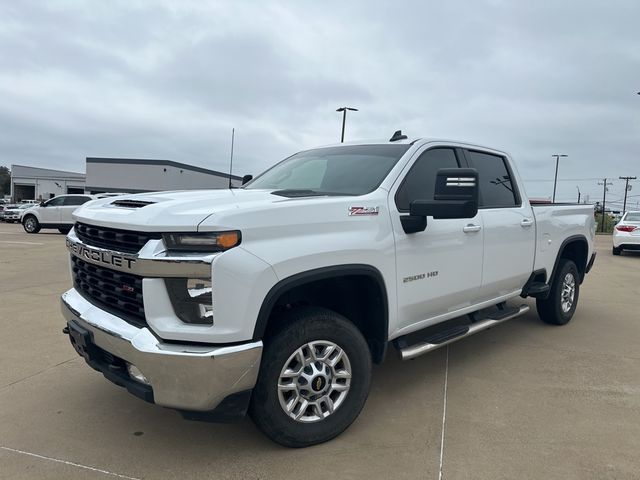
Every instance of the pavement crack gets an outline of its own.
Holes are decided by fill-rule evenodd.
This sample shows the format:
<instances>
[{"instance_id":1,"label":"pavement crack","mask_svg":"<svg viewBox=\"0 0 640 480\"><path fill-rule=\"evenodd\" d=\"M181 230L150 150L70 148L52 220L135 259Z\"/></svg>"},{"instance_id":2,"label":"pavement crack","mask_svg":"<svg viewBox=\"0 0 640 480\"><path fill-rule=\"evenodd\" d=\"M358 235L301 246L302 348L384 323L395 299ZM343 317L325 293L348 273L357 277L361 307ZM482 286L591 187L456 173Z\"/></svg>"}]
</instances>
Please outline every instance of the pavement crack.
<instances>
[{"instance_id":1,"label":"pavement crack","mask_svg":"<svg viewBox=\"0 0 640 480\"><path fill-rule=\"evenodd\" d=\"M46 367L39 371L27 376L0 387L0 392L12 386L39 375L45 372L53 369L70 362L77 359L79 357L73 357L63 361L57 364Z\"/></svg>"}]
</instances>

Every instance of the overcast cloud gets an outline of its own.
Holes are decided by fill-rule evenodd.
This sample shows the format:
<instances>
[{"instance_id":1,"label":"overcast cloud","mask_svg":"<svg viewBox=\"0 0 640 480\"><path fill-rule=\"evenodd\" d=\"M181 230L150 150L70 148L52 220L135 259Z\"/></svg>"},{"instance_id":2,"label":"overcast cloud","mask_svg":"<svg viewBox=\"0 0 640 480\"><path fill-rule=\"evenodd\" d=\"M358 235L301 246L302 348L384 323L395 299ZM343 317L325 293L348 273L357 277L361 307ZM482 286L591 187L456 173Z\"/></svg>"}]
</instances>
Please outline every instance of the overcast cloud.
<instances>
[{"instance_id":1,"label":"overcast cloud","mask_svg":"<svg viewBox=\"0 0 640 480\"><path fill-rule=\"evenodd\" d=\"M596 178L615 178L609 198L618 202L624 190L618 175L640 175L640 37L638 1L426 1L298 2L112 1L4 2L0 5L0 165L20 164L83 171L86 156L164 158L220 170L227 170L231 127L236 127L235 174L255 173L297 150L339 141L341 116L334 109L345 104L361 109L347 118L347 139L387 138L398 128L411 136L434 136L471 141L509 151L516 159L531 196L551 195L555 152L570 155L561 161L558 200L576 200L577 186L594 201L602 196ZM639 180L630 195L640 195ZM633 206L640 196L630 197Z\"/></svg>"}]
</instances>

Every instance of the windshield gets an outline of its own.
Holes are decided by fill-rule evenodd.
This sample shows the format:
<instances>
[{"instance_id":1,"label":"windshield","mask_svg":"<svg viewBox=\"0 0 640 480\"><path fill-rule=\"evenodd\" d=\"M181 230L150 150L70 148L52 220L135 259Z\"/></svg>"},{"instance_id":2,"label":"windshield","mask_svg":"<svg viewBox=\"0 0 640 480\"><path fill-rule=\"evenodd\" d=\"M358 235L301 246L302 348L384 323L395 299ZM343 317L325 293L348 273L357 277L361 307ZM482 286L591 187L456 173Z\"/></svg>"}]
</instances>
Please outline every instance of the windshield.
<instances>
[{"instance_id":1,"label":"windshield","mask_svg":"<svg viewBox=\"0 0 640 480\"><path fill-rule=\"evenodd\" d=\"M629 222L640 222L640 212L628 212L626 217L625 217L624 221Z\"/></svg>"},{"instance_id":2,"label":"windshield","mask_svg":"<svg viewBox=\"0 0 640 480\"><path fill-rule=\"evenodd\" d=\"M249 183L243 188L252 189L265 189L282 190L293 195L300 193L311 195L323 194L328 195L362 195L377 189L389 172L411 145L405 144L398 145L365 145L332 147L310 150L298 153L279 163Z\"/></svg>"}]
</instances>

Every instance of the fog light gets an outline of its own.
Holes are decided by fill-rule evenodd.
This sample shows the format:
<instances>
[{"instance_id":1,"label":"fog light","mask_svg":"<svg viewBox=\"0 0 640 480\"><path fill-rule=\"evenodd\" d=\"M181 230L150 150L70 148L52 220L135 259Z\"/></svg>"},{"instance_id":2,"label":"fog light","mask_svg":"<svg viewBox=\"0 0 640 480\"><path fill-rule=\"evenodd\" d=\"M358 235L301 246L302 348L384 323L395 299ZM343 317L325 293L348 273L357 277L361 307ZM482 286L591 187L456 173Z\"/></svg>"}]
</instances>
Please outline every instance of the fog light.
<instances>
[{"instance_id":1,"label":"fog light","mask_svg":"<svg viewBox=\"0 0 640 480\"><path fill-rule=\"evenodd\" d=\"M176 314L185 323L193 324L212 325L213 321L212 285L210 280L206 279L190 278L167 278L165 281L170 298Z\"/></svg>"},{"instance_id":2,"label":"fog light","mask_svg":"<svg viewBox=\"0 0 640 480\"><path fill-rule=\"evenodd\" d=\"M150 384L148 380L140 370L135 365L127 363L127 370L131 378L141 383L148 385Z\"/></svg>"}]
</instances>

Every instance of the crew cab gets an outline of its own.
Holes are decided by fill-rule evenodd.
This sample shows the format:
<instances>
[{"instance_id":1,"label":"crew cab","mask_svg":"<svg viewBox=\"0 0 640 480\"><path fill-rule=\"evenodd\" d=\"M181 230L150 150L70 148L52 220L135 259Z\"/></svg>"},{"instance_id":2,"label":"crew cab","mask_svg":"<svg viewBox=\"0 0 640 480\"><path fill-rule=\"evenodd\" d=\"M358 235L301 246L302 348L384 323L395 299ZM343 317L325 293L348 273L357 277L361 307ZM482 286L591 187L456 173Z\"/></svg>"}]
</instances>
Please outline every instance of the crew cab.
<instances>
[{"instance_id":1,"label":"crew cab","mask_svg":"<svg viewBox=\"0 0 640 480\"><path fill-rule=\"evenodd\" d=\"M576 312L581 284L593 264L595 225L592 205L530 205L512 158L505 152L468 143L419 138L411 140L397 131L390 140L339 144L298 152L237 189L140 194L91 201L74 212L75 224L67 239L74 287L62 295L62 309L71 343L89 365L139 398L180 411L185 418L224 421L249 413L264 434L284 446L299 447L325 442L344 431L360 413L369 392L373 363L380 363L392 349L408 360L528 312L520 297L534 297L541 320L558 326L568 323Z\"/></svg>"},{"instance_id":2,"label":"crew cab","mask_svg":"<svg viewBox=\"0 0 640 480\"><path fill-rule=\"evenodd\" d=\"M62 233L67 234L71 229L73 225L73 220L72 215L75 209L87 202L98 197L87 194L69 194L54 197L37 205L32 205L28 212L25 212L21 219L24 230L28 233L33 234L37 233L43 228L53 228L57 229Z\"/></svg>"}]
</instances>

